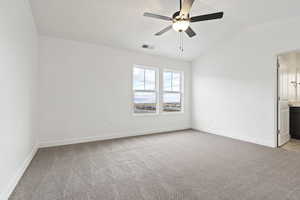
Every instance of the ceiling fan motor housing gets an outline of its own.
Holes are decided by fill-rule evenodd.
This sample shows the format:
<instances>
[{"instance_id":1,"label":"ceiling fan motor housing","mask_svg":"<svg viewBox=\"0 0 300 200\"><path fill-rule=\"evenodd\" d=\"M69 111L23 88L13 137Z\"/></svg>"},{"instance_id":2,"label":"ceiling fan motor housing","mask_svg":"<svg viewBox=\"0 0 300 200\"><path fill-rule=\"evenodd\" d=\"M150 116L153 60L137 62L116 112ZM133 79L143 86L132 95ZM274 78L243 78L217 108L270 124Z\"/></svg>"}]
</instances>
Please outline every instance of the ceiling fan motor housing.
<instances>
[{"instance_id":1,"label":"ceiling fan motor housing","mask_svg":"<svg viewBox=\"0 0 300 200\"><path fill-rule=\"evenodd\" d=\"M181 18L180 15L180 11L175 12L172 16L173 21L176 20L183 19L185 18ZM188 13L188 18L186 19L189 19L189 15Z\"/></svg>"}]
</instances>

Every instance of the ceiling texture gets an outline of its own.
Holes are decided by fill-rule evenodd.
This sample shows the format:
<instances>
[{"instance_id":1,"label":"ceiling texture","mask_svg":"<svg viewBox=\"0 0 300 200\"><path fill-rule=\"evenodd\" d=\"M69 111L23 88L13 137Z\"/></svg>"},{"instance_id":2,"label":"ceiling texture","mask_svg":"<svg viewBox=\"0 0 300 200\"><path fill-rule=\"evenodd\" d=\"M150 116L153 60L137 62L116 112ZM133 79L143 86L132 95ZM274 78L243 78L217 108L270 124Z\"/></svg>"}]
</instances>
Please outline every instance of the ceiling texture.
<instances>
[{"instance_id":1,"label":"ceiling texture","mask_svg":"<svg viewBox=\"0 0 300 200\"><path fill-rule=\"evenodd\" d=\"M166 56L190 61L203 54L210 49L248 27L278 20L282 20L300 16L300 0L294 0L195 0L191 12L191 16L212 13L210 12L224 11L224 18L220 20L207 21L190 24L197 34L197 37L189 38L184 34L184 53L180 56L179 45L179 33L172 30L161 36L154 36L154 34L169 25L170 22L143 17L143 12L150 12L163 15L170 16L175 12L179 10L179 0L30 0L37 27L40 34L50 36L73 40L106 45L119 48L145 52L150 54ZM154 45L154 49L141 49L142 44Z\"/></svg>"}]
</instances>

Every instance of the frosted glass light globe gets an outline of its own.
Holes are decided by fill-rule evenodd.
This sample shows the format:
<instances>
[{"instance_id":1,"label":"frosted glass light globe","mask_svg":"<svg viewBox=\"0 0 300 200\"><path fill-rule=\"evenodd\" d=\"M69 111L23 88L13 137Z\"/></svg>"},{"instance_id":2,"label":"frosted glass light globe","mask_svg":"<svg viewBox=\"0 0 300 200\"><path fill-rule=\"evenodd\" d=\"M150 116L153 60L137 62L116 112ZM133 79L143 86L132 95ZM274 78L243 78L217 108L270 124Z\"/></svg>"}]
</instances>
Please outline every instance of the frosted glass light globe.
<instances>
[{"instance_id":1,"label":"frosted glass light globe","mask_svg":"<svg viewBox=\"0 0 300 200\"><path fill-rule=\"evenodd\" d=\"M190 24L190 21L188 20L177 20L179 21L174 21L172 26L175 31L180 32L187 30Z\"/></svg>"}]
</instances>

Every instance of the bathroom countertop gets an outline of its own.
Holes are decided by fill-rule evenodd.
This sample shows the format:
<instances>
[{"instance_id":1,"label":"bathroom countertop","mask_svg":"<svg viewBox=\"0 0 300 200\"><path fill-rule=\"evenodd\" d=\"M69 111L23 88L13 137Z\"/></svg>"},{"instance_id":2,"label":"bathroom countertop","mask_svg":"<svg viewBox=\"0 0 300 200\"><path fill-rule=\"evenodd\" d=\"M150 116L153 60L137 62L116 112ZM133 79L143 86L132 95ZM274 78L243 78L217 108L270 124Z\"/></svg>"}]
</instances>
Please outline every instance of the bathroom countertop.
<instances>
[{"instance_id":1,"label":"bathroom countertop","mask_svg":"<svg viewBox=\"0 0 300 200\"><path fill-rule=\"evenodd\" d=\"M289 103L289 107L300 107L300 102L296 102L298 103Z\"/></svg>"}]
</instances>

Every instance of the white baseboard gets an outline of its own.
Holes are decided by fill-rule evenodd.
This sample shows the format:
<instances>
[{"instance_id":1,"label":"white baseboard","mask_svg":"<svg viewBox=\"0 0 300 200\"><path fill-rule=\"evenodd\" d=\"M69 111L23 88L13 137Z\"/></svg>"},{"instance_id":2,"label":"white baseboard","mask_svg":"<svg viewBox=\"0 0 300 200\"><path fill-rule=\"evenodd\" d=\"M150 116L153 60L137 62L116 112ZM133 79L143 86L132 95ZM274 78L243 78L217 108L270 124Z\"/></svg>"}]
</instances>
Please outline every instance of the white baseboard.
<instances>
[{"instance_id":1,"label":"white baseboard","mask_svg":"<svg viewBox=\"0 0 300 200\"><path fill-rule=\"evenodd\" d=\"M135 136L150 135L148 134L162 133L166 132L179 131L189 129L191 129L191 127L181 127L183 128L173 129L165 129L147 130L135 132L129 132L125 134L122 131L122 134L118 133L107 135L95 136L80 138L75 138L63 140L51 141L42 141L39 143L39 147L41 148L48 147L52 147L65 145L82 143L89 142L99 141L113 139L119 138L123 138Z\"/></svg>"},{"instance_id":2,"label":"white baseboard","mask_svg":"<svg viewBox=\"0 0 300 200\"><path fill-rule=\"evenodd\" d=\"M29 155L27 157L22 164L19 169L11 180L8 184L7 188L4 191L0 196L0 200L8 200L8 199L14 190L17 185L19 181L22 177L27 168L37 152L38 148L38 144L36 144L33 148Z\"/></svg>"},{"instance_id":3,"label":"white baseboard","mask_svg":"<svg viewBox=\"0 0 300 200\"><path fill-rule=\"evenodd\" d=\"M214 130L203 130L193 127L192 129L196 131L202 132L204 133L216 135L225 137L250 143L252 143L264 146L275 148L277 146L271 141L266 141L259 139L261 140L257 140L254 138L247 137L235 135L224 133L219 132Z\"/></svg>"}]
</instances>

